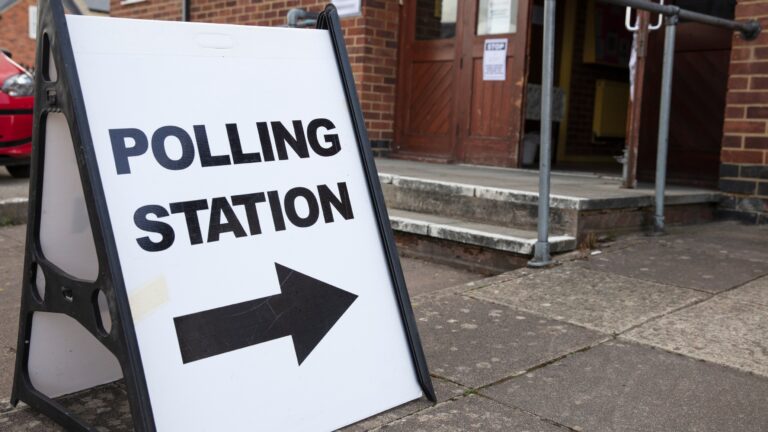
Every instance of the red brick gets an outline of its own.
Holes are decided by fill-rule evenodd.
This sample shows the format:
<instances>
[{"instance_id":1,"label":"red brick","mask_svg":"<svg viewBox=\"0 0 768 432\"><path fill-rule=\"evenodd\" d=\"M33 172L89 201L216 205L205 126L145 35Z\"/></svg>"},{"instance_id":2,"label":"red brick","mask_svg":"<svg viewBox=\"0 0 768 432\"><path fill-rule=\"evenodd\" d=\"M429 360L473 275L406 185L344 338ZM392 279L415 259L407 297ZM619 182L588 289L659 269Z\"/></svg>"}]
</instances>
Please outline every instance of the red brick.
<instances>
[{"instance_id":1,"label":"red brick","mask_svg":"<svg viewBox=\"0 0 768 432\"><path fill-rule=\"evenodd\" d=\"M756 90L768 90L768 77L765 77L755 76L751 78L750 88Z\"/></svg>"},{"instance_id":2,"label":"red brick","mask_svg":"<svg viewBox=\"0 0 768 432\"><path fill-rule=\"evenodd\" d=\"M760 164L764 163L763 152L759 151L739 150L730 150L724 149L721 154L721 161L724 163L755 164Z\"/></svg>"},{"instance_id":3,"label":"red brick","mask_svg":"<svg viewBox=\"0 0 768 432\"><path fill-rule=\"evenodd\" d=\"M725 117L727 119L744 119L746 110L744 107L734 106L726 108Z\"/></svg>"},{"instance_id":4,"label":"red brick","mask_svg":"<svg viewBox=\"0 0 768 432\"><path fill-rule=\"evenodd\" d=\"M768 16L768 3L763 2L759 1L750 2L746 2L742 0L741 2L740 0L736 9L736 19L750 19L759 17L764 16Z\"/></svg>"},{"instance_id":5,"label":"red brick","mask_svg":"<svg viewBox=\"0 0 768 432\"><path fill-rule=\"evenodd\" d=\"M34 67L35 61L36 40L29 37L28 16L28 7L38 4L36 0L25 0L17 3L5 11L0 17L0 47L8 49L12 54L13 59L24 66L30 68Z\"/></svg>"},{"instance_id":6,"label":"red brick","mask_svg":"<svg viewBox=\"0 0 768 432\"><path fill-rule=\"evenodd\" d=\"M749 77L741 76L735 76L729 78L728 85L729 90L748 90L750 81Z\"/></svg>"},{"instance_id":7,"label":"red brick","mask_svg":"<svg viewBox=\"0 0 768 432\"><path fill-rule=\"evenodd\" d=\"M766 132L766 123L762 121L750 121L730 120L726 120L724 126L724 132L729 133L741 133L760 134Z\"/></svg>"},{"instance_id":8,"label":"red brick","mask_svg":"<svg viewBox=\"0 0 768 432\"><path fill-rule=\"evenodd\" d=\"M723 147L728 148L742 148L742 144L744 140L744 137L740 135L727 135L723 137Z\"/></svg>"},{"instance_id":9,"label":"red brick","mask_svg":"<svg viewBox=\"0 0 768 432\"><path fill-rule=\"evenodd\" d=\"M754 62L749 62L731 63L730 70L730 75L740 75L763 74L768 74L768 61L756 61Z\"/></svg>"},{"instance_id":10,"label":"red brick","mask_svg":"<svg viewBox=\"0 0 768 432\"><path fill-rule=\"evenodd\" d=\"M746 105L747 104L764 104L768 105L768 92L746 91L748 92L738 91L732 91L728 93L727 102L730 104Z\"/></svg>"},{"instance_id":11,"label":"red brick","mask_svg":"<svg viewBox=\"0 0 768 432\"><path fill-rule=\"evenodd\" d=\"M768 150L768 137L764 136L756 137L744 137L744 148L749 149L755 149Z\"/></svg>"},{"instance_id":12,"label":"red brick","mask_svg":"<svg viewBox=\"0 0 768 432\"><path fill-rule=\"evenodd\" d=\"M747 110L747 119L768 119L768 107L748 107Z\"/></svg>"}]
</instances>

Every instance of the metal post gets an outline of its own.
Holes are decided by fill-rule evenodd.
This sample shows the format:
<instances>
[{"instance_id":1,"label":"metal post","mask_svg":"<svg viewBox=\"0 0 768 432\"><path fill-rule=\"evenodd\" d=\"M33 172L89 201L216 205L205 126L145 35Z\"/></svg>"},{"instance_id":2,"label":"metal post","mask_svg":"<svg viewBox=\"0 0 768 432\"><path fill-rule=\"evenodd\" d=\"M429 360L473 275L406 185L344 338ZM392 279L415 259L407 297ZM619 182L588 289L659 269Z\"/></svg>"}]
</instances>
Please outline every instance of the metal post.
<instances>
[{"instance_id":1,"label":"metal post","mask_svg":"<svg viewBox=\"0 0 768 432\"><path fill-rule=\"evenodd\" d=\"M548 241L549 227L549 217L551 154L552 128L552 103L554 64L555 36L556 0L545 0L544 7L543 63L542 77L541 122L540 137L541 135L540 153L538 212L538 238L534 250L534 256L528 265L534 267L542 267L551 264L550 245Z\"/></svg>"},{"instance_id":2,"label":"metal post","mask_svg":"<svg viewBox=\"0 0 768 432\"><path fill-rule=\"evenodd\" d=\"M674 65L676 32L679 16L671 15L666 18L666 28L663 63L663 69L658 136L658 142L655 187L655 206L654 233L658 235L663 234L665 229L664 212L664 205L669 133L669 129L671 109L672 83Z\"/></svg>"}]
</instances>

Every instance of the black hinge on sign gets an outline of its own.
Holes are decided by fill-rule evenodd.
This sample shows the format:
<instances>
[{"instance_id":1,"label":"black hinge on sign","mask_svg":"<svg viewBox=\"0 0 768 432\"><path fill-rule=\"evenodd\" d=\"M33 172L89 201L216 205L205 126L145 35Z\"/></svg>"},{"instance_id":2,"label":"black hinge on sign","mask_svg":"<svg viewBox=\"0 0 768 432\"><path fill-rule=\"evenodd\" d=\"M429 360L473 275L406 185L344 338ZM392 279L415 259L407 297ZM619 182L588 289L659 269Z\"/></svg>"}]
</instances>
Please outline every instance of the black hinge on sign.
<instances>
[{"instance_id":1,"label":"black hinge on sign","mask_svg":"<svg viewBox=\"0 0 768 432\"><path fill-rule=\"evenodd\" d=\"M460 69L463 69L463 57L461 57L460 60Z\"/></svg>"}]
</instances>

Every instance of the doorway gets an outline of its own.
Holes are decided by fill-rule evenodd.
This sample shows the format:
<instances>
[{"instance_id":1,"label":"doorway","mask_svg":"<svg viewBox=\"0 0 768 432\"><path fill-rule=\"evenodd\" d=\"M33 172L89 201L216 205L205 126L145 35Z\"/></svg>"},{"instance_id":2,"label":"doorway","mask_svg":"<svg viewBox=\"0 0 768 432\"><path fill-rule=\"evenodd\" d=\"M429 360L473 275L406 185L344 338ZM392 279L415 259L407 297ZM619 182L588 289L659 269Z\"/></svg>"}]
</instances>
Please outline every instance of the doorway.
<instances>
[{"instance_id":1,"label":"doorway","mask_svg":"<svg viewBox=\"0 0 768 432\"><path fill-rule=\"evenodd\" d=\"M394 155L414 159L502 166L518 166L519 143L522 131L522 111L525 83L526 53L528 38L529 0L415 0L407 2L402 9ZM498 68L491 73L484 69L484 55L492 46L493 40L505 41L506 51L501 74Z\"/></svg>"}]
</instances>

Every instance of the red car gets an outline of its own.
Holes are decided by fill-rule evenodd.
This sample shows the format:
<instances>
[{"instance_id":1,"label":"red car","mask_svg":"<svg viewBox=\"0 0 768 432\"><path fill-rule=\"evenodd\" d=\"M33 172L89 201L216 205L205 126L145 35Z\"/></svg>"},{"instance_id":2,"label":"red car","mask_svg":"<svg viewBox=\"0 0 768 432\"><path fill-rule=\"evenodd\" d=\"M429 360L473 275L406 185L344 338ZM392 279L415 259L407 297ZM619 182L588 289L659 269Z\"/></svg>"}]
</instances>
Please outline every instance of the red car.
<instances>
[{"instance_id":1,"label":"red car","mask_svg":"<svg viewBox=\"0 0 768 432\"><path fill-rule=\"evenodd\" d=\"M0 50L0 165L4 165L13 177L28 177L30 157L32 148L33 112L33 93L34 89L33 78L31 74L12 60L6 52Z\"/></svg>"}]
</instances>

